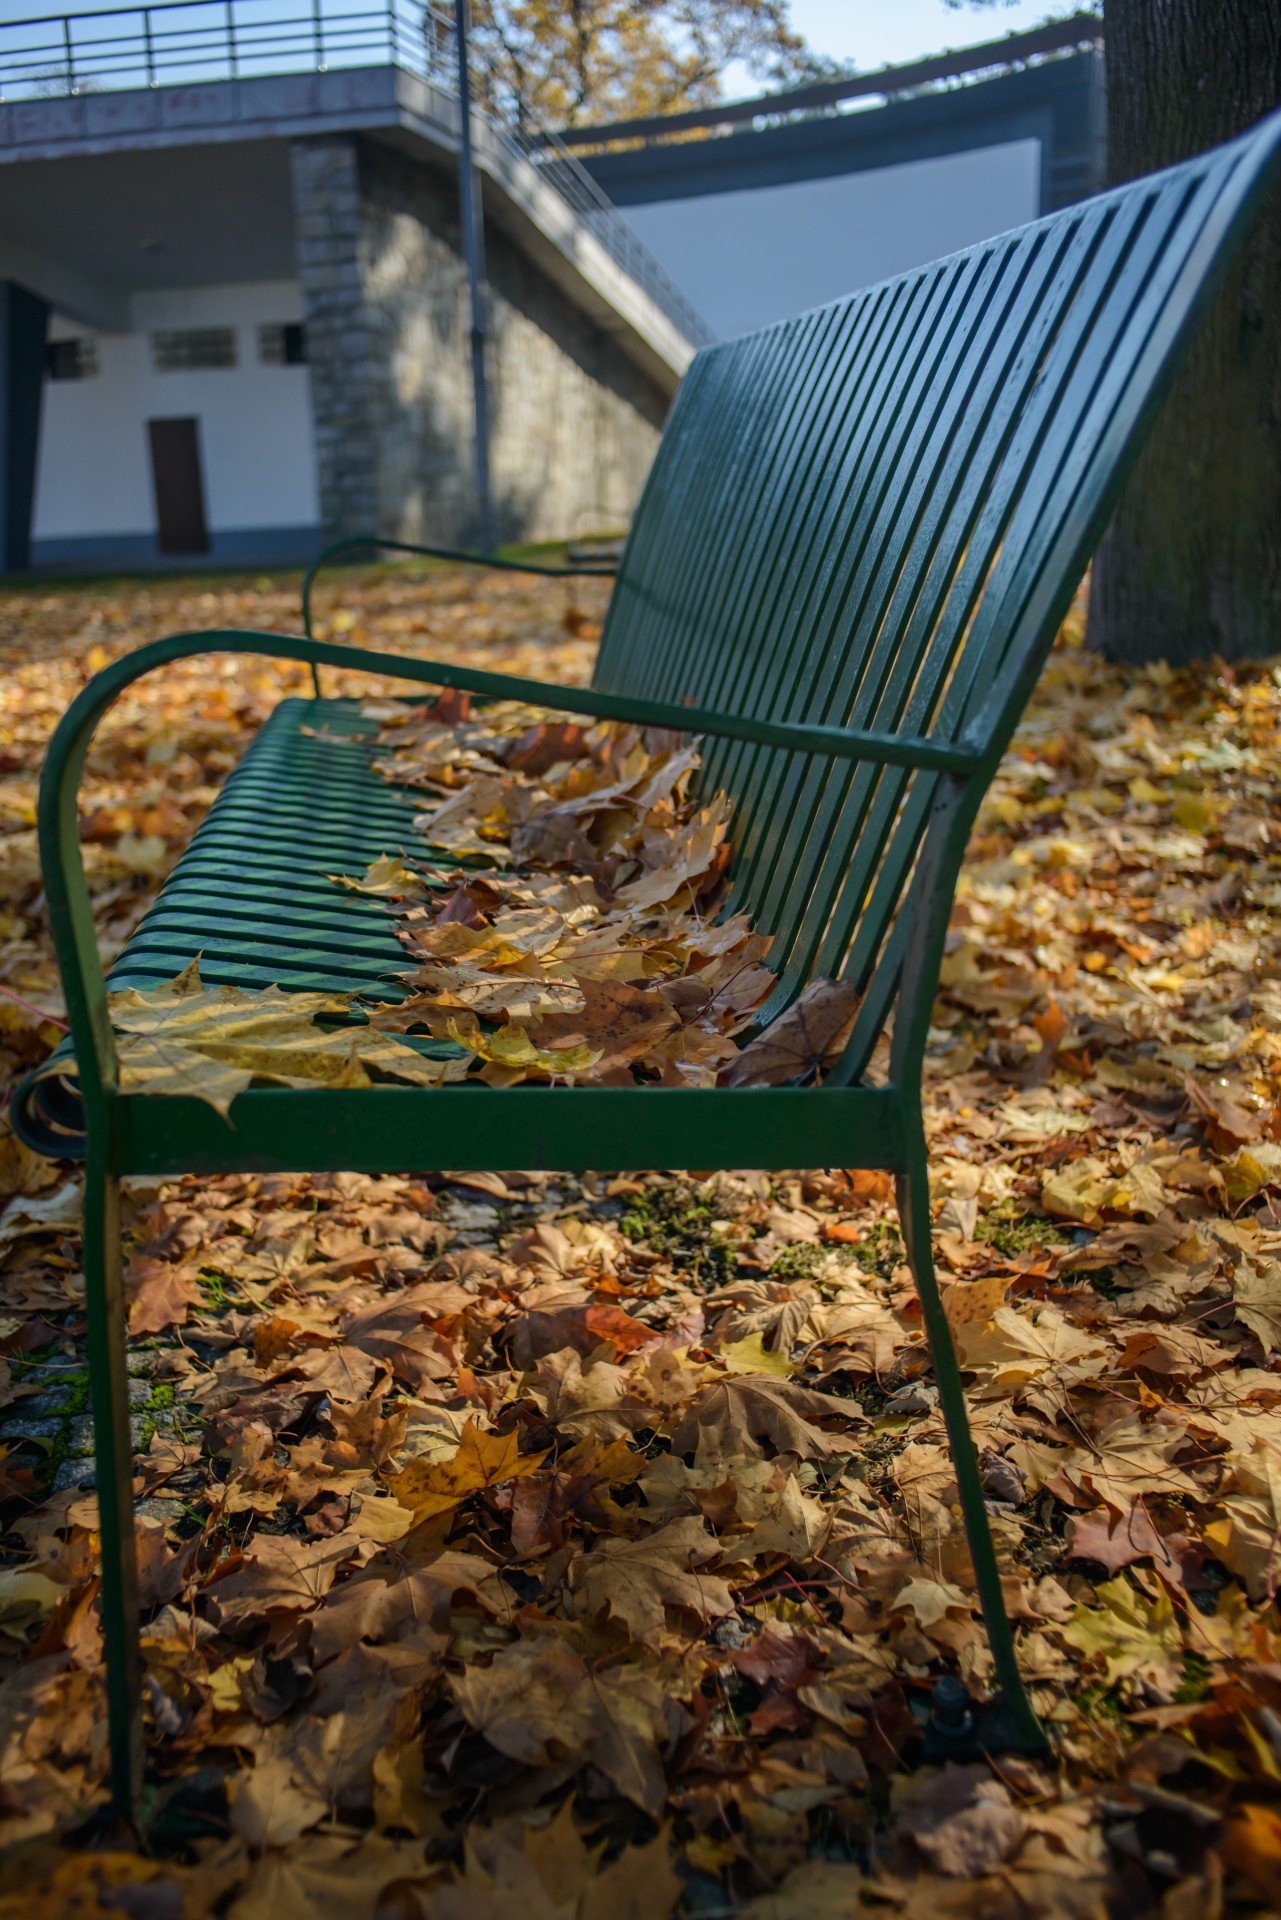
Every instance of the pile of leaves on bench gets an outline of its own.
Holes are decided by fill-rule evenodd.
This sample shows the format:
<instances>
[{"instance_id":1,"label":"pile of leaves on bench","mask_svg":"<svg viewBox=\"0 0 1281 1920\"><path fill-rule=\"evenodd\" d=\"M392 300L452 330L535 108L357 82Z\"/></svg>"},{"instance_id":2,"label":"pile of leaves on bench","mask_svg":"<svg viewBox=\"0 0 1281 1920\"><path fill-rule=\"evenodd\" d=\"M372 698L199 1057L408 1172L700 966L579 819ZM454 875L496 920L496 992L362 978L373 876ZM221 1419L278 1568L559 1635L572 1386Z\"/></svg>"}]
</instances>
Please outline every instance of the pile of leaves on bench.
<instances>
[{"instance_id":1,"label":"pile of leaves on bench","mask_svg":"<svg viewBox=\"0 0 1281 1920\"><path fill-rule=\"evenodd\" d=\"M747 1086L807 1077L836 1056L856 1010L857 996L846 982L817 981L763 1033L739 1042L775 981L766 961L770 943L741 913L717 918L731 860L726 796L703 800L690 791L700 760L699 742L608 721L584 727L515 701L473 710L467 695L448 694L423 706L371 701L363 711L381 721L379 770L398 787L423 791L422 851L382 855L361 875L332 875L336 886L389 901L407 954L404 997L379 1004L376 996L315 994L203 986L197 961L156 991L121 990L110 998L126 1087L198 1094L223 1110L254 1079L351 1087L386 1079L433 1086L470 1077L501 1087L528 1080L600 1085ZM412 1032L443 1044L429 1054L400 1037Z\"/></svg>"}]
</instances>

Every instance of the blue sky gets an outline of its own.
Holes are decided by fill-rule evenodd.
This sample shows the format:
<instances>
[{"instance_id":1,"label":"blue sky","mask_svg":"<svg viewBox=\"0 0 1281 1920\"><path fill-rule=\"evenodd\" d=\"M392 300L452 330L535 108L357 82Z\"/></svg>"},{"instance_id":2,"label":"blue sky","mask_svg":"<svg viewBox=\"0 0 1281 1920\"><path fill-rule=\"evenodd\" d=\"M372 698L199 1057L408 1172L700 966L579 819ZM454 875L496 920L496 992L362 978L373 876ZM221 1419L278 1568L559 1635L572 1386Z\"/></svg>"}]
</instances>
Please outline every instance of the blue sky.
<instances>
[{"instance_id":1,"label":"blue sky","mask_svg":"<svg viewBox=\"0 0 1281 1920\"><path fill-rule=\"evenodd\" d=\"M1014 0L1013 4L952 9L939 0L792 0L793 22L816 49L869 68L952 47L957 47L1038 25L1054 11L1045 0Z\"/></svg>"},{"instance_id":2,"label":"blue sky","mask_svg":"<svg viewBox=\"0 0 1281 1920\"><path fill-rule=\"evenodd\" d=\"M817 51L855 62L861 70L901 62L950 47L961 47L1039 24L1054 11L1046 0L1019 0L997 6L950 8L941 0L792 0L792 22ZM732 96L758 90L748 76L733 71L726 76L726 93Z\"/></svg>"}]
</instances>

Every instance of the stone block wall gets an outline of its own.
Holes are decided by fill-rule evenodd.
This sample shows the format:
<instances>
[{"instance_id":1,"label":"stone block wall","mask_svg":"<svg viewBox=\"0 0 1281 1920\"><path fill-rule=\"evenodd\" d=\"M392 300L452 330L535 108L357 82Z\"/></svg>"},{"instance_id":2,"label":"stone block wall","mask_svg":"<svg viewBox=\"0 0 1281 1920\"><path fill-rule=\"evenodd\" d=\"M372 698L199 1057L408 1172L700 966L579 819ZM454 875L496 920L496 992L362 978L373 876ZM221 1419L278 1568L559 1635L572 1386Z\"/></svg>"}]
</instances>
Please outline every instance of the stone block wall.
<instances>
[{"instance_id":1,"label":"stone block wall","mask_svg":"<svg viewBox=\"0 0 1281 1920\"><path fill-rule=\"evenodd\" d=\"M345 135L298 140L292 146L297 255L307 319L322 517L333 534L372 529L391 537L452 544L474 537L474 446L468 300L454 179L365 138ZM621 526L631 513L656 448L668 400L606 333L592 324L508 238L490 226L486 236L490 307L491 467L498 540L555 538Z\"/></svg>"}]
</instances>

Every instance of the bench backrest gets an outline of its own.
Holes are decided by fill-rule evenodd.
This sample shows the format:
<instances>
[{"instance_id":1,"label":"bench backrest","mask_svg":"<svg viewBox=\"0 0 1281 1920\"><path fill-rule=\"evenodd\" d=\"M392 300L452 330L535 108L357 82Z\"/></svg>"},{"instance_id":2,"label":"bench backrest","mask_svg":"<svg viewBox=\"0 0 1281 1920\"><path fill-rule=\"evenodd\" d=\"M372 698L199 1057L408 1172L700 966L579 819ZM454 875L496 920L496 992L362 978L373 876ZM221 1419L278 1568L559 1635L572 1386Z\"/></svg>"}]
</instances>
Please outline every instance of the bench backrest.
<instances>
[{"instance_id":1,"label":"bench backrest","mask_svg":"<svg viewBox=\"0 0 1281 1920\"><path fill-rule=\"evenodd\" d=\"M601 644L595 685L729 711L969 742L983 755L977 790L990 779L1180 356L1272 178L1281 150L1281 114L1229 146L820 309L699 353L686 377L628 538ZM866 1056L892 1002L903 939L884 946L943 776L841 766L733 744L711 750L703 778L735 799L735 905L773 934L779 1006L812 977L850 973L867 992L859 1049Z\"/></svg>"}]
</instances>

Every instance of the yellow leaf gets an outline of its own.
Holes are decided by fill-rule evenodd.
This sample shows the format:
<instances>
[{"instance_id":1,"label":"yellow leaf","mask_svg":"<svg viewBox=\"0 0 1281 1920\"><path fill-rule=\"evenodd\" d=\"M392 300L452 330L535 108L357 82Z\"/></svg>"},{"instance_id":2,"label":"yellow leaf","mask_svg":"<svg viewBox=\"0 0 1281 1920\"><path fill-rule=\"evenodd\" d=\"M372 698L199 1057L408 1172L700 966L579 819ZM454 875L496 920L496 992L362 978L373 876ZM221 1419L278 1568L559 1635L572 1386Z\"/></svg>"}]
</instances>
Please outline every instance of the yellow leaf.
<instances>
[{"instance_id":1,"label":"yellow leaf","mask_svg":"<svg viewBox=\"0 0 1281 1920\"><path fill-rule=\"evenodd\" d=\"M534 1044L525 1028L513 1023L506 1024L490 1035L467 1039L456 1021L449 1020L448 1035L461 1045L470 1045L484 1060L505 1068L520 1070L539 1070L558 1077L585 1071L601 1058L600 1050L583 1045L562 1049L541 1049Z\"/></svg>"},{"instance_id":2,"label":"yellow leaf","mask_svg":"<svg viewBox=\"0 0 1281 1920\"><path fill-rule=\"evenodd\" d=\"M1151 1601L1120 1577L1100 1585L1095 1591L1096 1607L1080 1607L1061 1633L1068 1644L1103 1661L1108 1682L1130 1677L1144 1678L1165 1693L1173 1693L1183 1678L1183 1651L1177 1620L1168 1594L1163 1586Z\"/></svg>"},{"instance_id":3,"label":"yellow leaf","mask_svg":"<svg viewBox=\"0 0 1281 1920\"><path fill-rule=\"evenodd\" d=\"M1216 813L1211 803L1202 794L1181 794L1174 802L1173 813L1176 823L1186 831L1202 835L1213 833L1216 823Z\"/></svg>"},{"instance_id":4,"label":"yellow leaf","mask_svg":"<svg viewBox=\"0 0 1281 1920\"><path fill-rule=\"evenodd\" d=\"M129 1090L200 1098L225 1115L234 1099L258 1077L297 1085L370 1086L368 1067L418 1085L439 1085L466 1072L466 1059L429 1059L404 1042L365 1025L317 1026L318 1017L337 1018L349 1012L354 995L284 992L275 987L252 993L229 986L205 988L196 958L173 981L153 990L125 989L108 997L111 1018L117 1034L123 1086Z\"/></svg>"},{"instance_id":5,"label":"yellow leaf","mask_svg":"<svg viewBox=\"0 0 1281 1920\"><path fill-rule=\"evenodd\" d=\"M756 1333L717 1349L718 1356L732 1373L791 1377L795 1369L785 1354L764 1347L762 1334Z\"/></svg>"},{"instance_id":6,"label":"yellow leaf","mask_svg":"<svg viewBox=\"0 0 1281 1920\"><path fill-rule=\"evenodd\" d=\"M520 1455L518 1433L495 1434L469 1419L453 1456L445 1461L412 1460L401 1472L387 1476L388 1487L402 1506L412 1509L415 1524L454 1508L475 1493L533 1473L545 1457L543 1453Z\"/></svg>"},{"instance_id":7,"label":"yellow leaf","mask_svg":"<svg viewBox=\"0 0 1281 1920\"><path fill-rule=\"evenodd\" d=\"M383 855L374 860L359 880L346 875L326 874L325 878L344 889L361 894L400 898L423 898L430 890L426 880L422 874L409 869L399 855Z\"/></svg>"}]
</instances>

